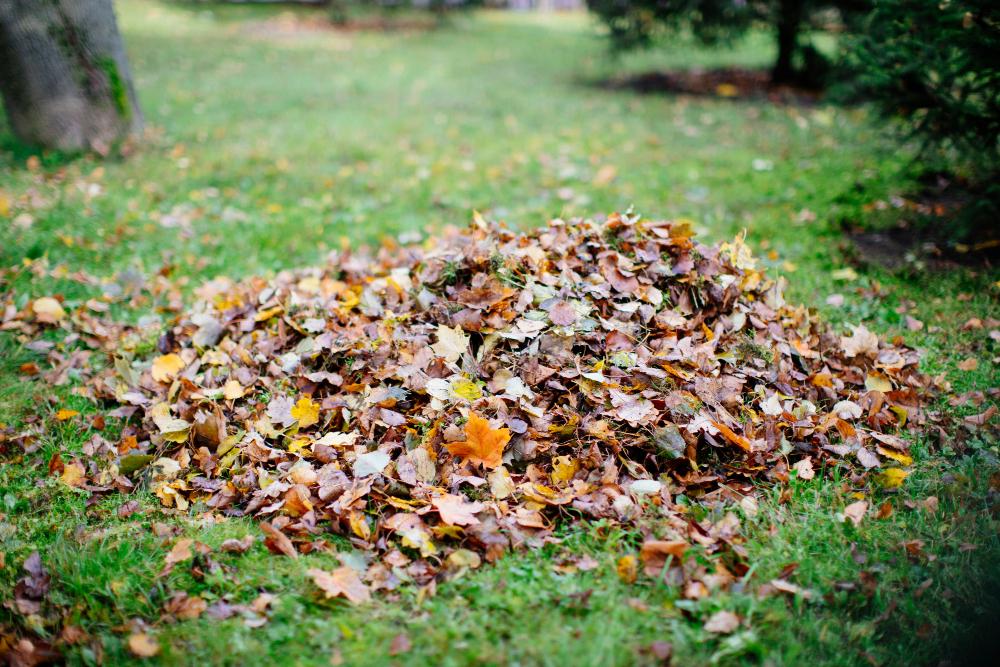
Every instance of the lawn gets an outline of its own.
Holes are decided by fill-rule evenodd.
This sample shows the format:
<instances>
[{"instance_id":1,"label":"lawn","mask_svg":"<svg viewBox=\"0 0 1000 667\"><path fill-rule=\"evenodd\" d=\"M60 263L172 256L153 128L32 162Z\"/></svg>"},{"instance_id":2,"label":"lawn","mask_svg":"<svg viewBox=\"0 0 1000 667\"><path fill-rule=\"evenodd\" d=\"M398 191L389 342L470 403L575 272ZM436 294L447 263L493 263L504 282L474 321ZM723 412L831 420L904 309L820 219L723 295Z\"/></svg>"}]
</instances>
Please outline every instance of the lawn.
<instances>
[{"instance_id":1,"label":"lawn","mask_svg":"<svg viewBox=\"0 0 1000 667\"><path fill-rule=\"evenodd\" d=\"M767 66L773 56L765 35L755 35L730 51L708 52L684 43L667 52L608 60L598 30L585 15L484 12L455 18L441 30L405 32L338 32L315 29L308 8L189 5L128 0L116 4L149 132L127 159L35 153L14 143L0 118L0 289L4 307L22 308L29 300L59 294L70 306L111 291L122 294L111 310L126 321L170 322L169 300L183 302L205 278L262 275L322 262L331 250L468 224L473 210L526 229L554 217L593 216L634 208L652 219L688 218L707 239L730 238L741 230L772 272L788 278L787 298L813 306L836 326L861 323L890 338L900 336L924 352L923 372L946 373L956 395L1000 386L1000 343L970 319L1000 318L996 270L962 268L934 274L912 257L895 270L859 260L842 236L841 223L895 222L914 213L896 205L915 188L912 155L861 108L683 96L646 96L596 85L603 79L646 70L731 64ZM51 455L78 453L91 433L54 418L60 408L97 413L68 383L58 389L21 375L22 364L44 361L12 333L0 333L0 420L12 434L40 429L37 451L3 460L0 476L0 600L10 600L24 561L36 549L54 578L49 601L88 636L63 648L70 664L127 664L137 660L124 645L132 629L146 630L160 643L163 664L657 665L654 642L672 642L675 664L904 665L963 659L972 664L995 649L1000 597L999 444L986 430L921 439L912 473L898 491L868 490L872 505L892 504L891 516L854 526L841 515L858 490L837 472L773 489L754 517L740 511L751 573L728 591L689 601L665 580L622 581L615 564L638 549L641 533L609 522L559 531L560 544L509 556L440 586L433 597L406 586L361 607L321 599L305 570L336 567L337 555L313 553L292 561L257 548L244 556L214 553L223 571L196 578L187 567L159 577L170 544L149 528L156 521L211 547L259 530L248 520L161 513L159 499L140 490L138 511L119 519L120 496L87 503L87 494L46 478ZM258 622L243 619L161 622L163 603L176 591L237 604L274 596ZM52 619L0 608L0 637L26 631L51 637ZM180 288L155 300L128 293L137 278L166 275ZM704 631L704 620L722 608L747 618L744 628L724 637ZM760 596L760 587L796 562L795 581L807 594ZM946 407L957 417L983 412L996 396ZM563 564L571 555L589 554L600 566L584 573ZM402 632L413 647L390 657L390 642ZM907 314L927 324L917 333L906 328ZM115 438L122 425L109 418L104 438Z\"/></svg>"}]
</instances>

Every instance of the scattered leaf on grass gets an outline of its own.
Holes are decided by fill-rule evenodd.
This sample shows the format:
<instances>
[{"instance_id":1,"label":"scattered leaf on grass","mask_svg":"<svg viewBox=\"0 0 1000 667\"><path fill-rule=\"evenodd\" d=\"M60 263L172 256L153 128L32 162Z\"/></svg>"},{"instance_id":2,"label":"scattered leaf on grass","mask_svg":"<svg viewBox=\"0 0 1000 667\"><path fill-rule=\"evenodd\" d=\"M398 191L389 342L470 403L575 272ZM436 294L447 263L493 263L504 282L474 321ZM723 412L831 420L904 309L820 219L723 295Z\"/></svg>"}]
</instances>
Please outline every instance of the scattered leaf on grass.
<instances>
[{"instance_id":1,"label":"scattered leaf on grass","mask_svg":"<svg viewBox=\"0 0 1000 667\"><path fill-rule=\"evenodd\" d=\"M720 634L729 634L736 630L740 625L741 621L739 616L732 612L727 610L719 610L712 615L705 624L703 628L706 632Z\"/></svg>"},{"instance_id":2,"label":"scattered leaf on grass","mask_svg":"<svg viewBox=\"0 0 1000 667\"><path fill-rule=\"evenodd\" d=\"M324 591L326 599L341 596L353 604L357 605L370 599L370 593L353 568L345 566L335 570L331 573L315 568L310 569L306 572L311 576L318 587Z\"/></svg>"},{"instance_id":3,"label":"scattered leaf on grass","mask_svg":"<svg viewBox=\"0 0 1000 667\"><path fill-rule=\"evenodd\" d=\"M161 648L160 644L153 639L150 635L143 633L137 633L130 635L128 642L129 648L137 657L146 658L154 657L160 652Z\"/></svg>"},{"instance_id":4,"label":"scattered leaf on grass","mask_svg":"<svg viewBox=\"0 0 1000 667\"><path fill-rule=\"evenodd\" d=\"M847 506L844 511L844 517L850 520L854 526L859 526L867 510L868 506L867 501L859 500Z\"/></svg>"}]
</instances>

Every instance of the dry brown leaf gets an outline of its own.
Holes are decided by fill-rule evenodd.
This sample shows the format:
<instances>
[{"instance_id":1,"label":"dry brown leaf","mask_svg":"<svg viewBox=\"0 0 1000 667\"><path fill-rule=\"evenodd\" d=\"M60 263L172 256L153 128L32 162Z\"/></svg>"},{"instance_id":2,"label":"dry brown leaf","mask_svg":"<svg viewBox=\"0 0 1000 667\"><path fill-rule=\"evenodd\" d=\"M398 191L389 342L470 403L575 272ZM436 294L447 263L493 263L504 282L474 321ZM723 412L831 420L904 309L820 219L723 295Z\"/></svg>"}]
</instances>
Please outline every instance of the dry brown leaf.
<instances>
[{"instance_id":1,"label":"dry brown leaf","mask_svg":"<svg viewBox=\"0 0 1000 667\"><path fill-rule=\"evenodd\" d=\"M315 568L310 569L306 572L312 577L317 586L323 590L327 599L340 596L356 605L370 600L370 592L352 568L345 566L335 570L331 573Z\"/></svg>"},{"instance_id":2,"label":"dry brown leaf","mask_svg":"<svg viewBox=\"0 0 1000 667\"><path fill-rule=\"evenodd\" d=\"M278 552L297 560L298 558L298 553L289 538L276 528L269 523L262 521L259 525L266 534L271 543Z\"/></svg>"},{"instance_id":3,"label":"dry brown leaf","mask_svg":"<svg viewBox=\"0 0 1000 667\"><path fill-rule=\"evenodd\" d=\"M712 615L705 624L703 628L706 632L717 634L729 634L736 630L740 625L741 621L739 616L734 613L727 610L719 610Z\"/></svg>"},{"instance_id":4,"label":"dry brown leaf","mask_svg":"<svg viewBox=\"0 0 1000 667\"><path fill-rule=\"evenodd\" d=\"M431 502L432 506L438 510L441 519L445 524L463 526L479 524L480 522L474 515L487 507L482 502L468 502L467 496L450 494L441 497L435 497Z\"/></svg>"},{"instance_id":5,"label":"dry brown leaf","mask_svg":"<svg viewBox=\"0 0 1000 667\"><path fill-rule=\"evenodd\" d=\"M153 639L150 635L143 633L135 633L129 636L128 642L129 648L137 657L146 658L154 657L160 652L161 648L160 644Z\"/></svg>"},{"instance_id":6,"label":"dry brown leaf","mask_svg":"<svg viewBox=\"0 0 1000 667\"><path fill-rule=\"evenodd\" d=\"M174 564L186 561L192 558L191 547L195 541L192 539L184 538L177 541L170 551L165 557L165 563L170 564Z\"/></svg>"}]
</instances>

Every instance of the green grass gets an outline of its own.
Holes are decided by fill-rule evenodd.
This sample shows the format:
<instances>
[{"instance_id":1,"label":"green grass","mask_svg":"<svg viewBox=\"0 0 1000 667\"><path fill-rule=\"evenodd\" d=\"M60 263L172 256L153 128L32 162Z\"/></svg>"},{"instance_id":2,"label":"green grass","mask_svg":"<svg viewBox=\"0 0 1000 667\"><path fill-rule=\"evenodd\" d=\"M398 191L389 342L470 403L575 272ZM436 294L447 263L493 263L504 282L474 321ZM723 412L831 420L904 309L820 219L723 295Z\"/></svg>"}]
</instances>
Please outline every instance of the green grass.
<instances>
[{"instance_id":1,"label":"green grass","mask_svg":"<svg viewBox=\"0 0 1000 667\"><path fill-rule=\"evenodd\" d=\"M149 276L165 269L186 294L205 277L265 274L322 260L331 249L468 221L472 208L525 227L555 216L597 215L634 206L648 217L689 217L711 240L749 229L749 241L789 283L789 299L808 303L837 325L860 322L925 350L924 372L946 373L957 392L1000 386L998 348L983 329L957 331L969 317L999 317L995 272L928 273L915 263L893 274L879 266L858 266L859 278L837 281L831 273L852 261L839 231L842 220L865 221L864 205L913 189L912 158L860 109L635 94L593 87L598 78L655 68L769 63L769 40L757 34L731 51L707 52L682 44L676 50L607 61L596 27L584 16L483 13L457 17L450 28L416 33L285 32L261 24L286 8L119 2L119 17L150 134L137 152L125 160L40 153L41 172L26 169L31 150L17 145L0 125L0 267L16 267L2 288L18 308L30 298L59 293L73 303L101 292L65 277L79 270L123 283L129 271ZM752 573L744 593L720 593L693 604L664 582L621 583L614 570L619 557L636 551L640 532L599 525L560 534L563 544L513 556L439 587L437 596L417 602L417 589L407 586L360 609L320 600L304 571L335 564L333 555L311 554L293 562L256 547L247 556L212 555L233 571L196 580L184 567L157 579L166 550L149 530L150 521L166 521L210 546L257 530L244 519L206 527L194 516L161 516L156 499L140 494L140 512L119 521L117 496L86 508L86 495L54 482L38 485L53 452L69 459L91 434L52 420L59 407L96 411L67 387L56 389L18 377L19 364L42 357L23 348L13 334L0 334L0 421L22 432L30 415L42 417L40 449L0 469L0 598L8 599L24 558L37 548L54 576L52 600L99 641L67 649L70 663L128 664L125 627L143 618L164 645L164 664L330 664L335 651L347 664L633 665L654 662L636 648L657 639L674 642L675 664L934 664L943 657L974 659L1000 611L1000 547L988 479L997 469L997 443L986 436L920 443L917 470L898 493L873 492L872 503L893 502L894 515L853 528L835 520L850 498L840 479L793 481L791 502L765 504L757 519L743 518ZM176 591L246 603L264 591L278 595L267 625L253 630L238 620L158 623L164 600ZM793 561L800 564L793 581L816 592L812 599L756 596L756 589ZM703 619L723 607L748 617L748 628L721 640L701 631ZM593 573L559 574L552 559L585 551L602 563ZM133 320L172 317L142 299L116 306L116 315ZM54 624L0 610L0 635L19 624L46 635ZM388 641L401 630L414 642L412 652L389 659ZM933 560L909 560L901 543L921 538ZM941 500L934 518L904 506L933 494ZM599 188L589 182L605 164L617 168L615 181ZM941 330L909 333L902 323L908 313ZM972 355L980 361L975 372L958 371L955 363ZM879 281L887 295L867 299L869 280ZM834 291L846 295L841 309L824 305ZM850 544L868 557L864 565L851 560ZM859 571L875 572L872 587L862 586ZM952 411L959 416L986 409L969 404ZM700 552L692 562L711 567L712 557ZM753 160L771 161L773 170L756 171ZM168 215L187 222L163 226ZM877 623L892 600L896 610ZM25 213L32 225L14 224Z\"/></svg>"}]
</instances>

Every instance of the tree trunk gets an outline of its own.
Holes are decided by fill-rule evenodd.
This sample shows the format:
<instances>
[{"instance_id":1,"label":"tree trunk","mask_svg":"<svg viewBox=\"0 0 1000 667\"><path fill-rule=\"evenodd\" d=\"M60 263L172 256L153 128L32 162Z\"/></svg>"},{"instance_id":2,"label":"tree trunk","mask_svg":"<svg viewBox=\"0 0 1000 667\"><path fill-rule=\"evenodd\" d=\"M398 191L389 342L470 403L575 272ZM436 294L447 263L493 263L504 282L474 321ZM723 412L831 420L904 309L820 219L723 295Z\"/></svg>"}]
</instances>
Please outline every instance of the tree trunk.
<instances>
[{"instance_id":1,"label":"tree trunk","mask_svg":"<svg viewBox=\"0 0 1000 667\"><path fill-rule=\"evenodd\" d=\"M777 19L778 41L778 57L772 73L772 83L789 83L795 80L795 73L792 62L793 56L798 45L798 34L804 13L803 0L781 0Z\"/></svg>"},{"instance_id":2,"label":"tree trunk","mask_svg":"<svg viewBox=\"0 0 1000 667\"><path fill-rule=\"evenodd\" d=\"M104 153L110 143L140 129L144 123L133 88L123 45L118 30L111 0L0 0L0 89L9 122L16 138L25 143L68 151L93 149Z\"/></svg>"}]
</instances>

